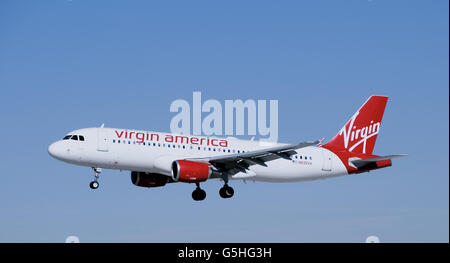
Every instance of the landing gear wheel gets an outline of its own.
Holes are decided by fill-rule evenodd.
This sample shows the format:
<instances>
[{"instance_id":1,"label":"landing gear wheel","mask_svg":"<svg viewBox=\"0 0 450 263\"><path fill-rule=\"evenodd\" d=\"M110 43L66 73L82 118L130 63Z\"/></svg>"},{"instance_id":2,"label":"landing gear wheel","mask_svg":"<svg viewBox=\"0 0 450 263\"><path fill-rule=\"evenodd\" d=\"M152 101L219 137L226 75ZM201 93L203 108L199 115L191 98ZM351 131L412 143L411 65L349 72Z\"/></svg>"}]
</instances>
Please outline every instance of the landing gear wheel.
<instances>
[{"instance_id":1,"label":"landing gear wheel","mask_svg":"<svg viewBox=\"0 0 450 263\"><path fill-rule=\"evenodd\" d=\"M226 185L219 190L219 195L223 198L231 198L234 194L234 189L231 187L227 185Z\"/></svg>"},{"instance_id":2,"label":"landing gear wheel","mask_svg":"<svg viewBox=\"0 0 450 263\"><path fill-rule=\"evenodd\" d=\"M206 197L206 192L202 189L198 188L196 189L192 192L192 196L193 200L198 201L204 200Z\"/></svg>"},{"instance_id":3,"label":"landing gear wheel","mask_svg":"<svg viewBox=\"0 0 450 263\"><path fill-rule=\"evenodd\" d=\"M99 183L96 181L92 181L90 184L90 188L93 189L97 189L99 187Z\"/></svg>"},{"instance_id":4,"label":"landing gear wheel","mask_svg":"<svg viewBox=\"0 0 450 263\"><path fill-rule=\"evenodd\" d=\"M219 193L220 197L225 198L226 198L225 189L223 186L221 189L220 187Z\"/></svg>"}]
</instances>

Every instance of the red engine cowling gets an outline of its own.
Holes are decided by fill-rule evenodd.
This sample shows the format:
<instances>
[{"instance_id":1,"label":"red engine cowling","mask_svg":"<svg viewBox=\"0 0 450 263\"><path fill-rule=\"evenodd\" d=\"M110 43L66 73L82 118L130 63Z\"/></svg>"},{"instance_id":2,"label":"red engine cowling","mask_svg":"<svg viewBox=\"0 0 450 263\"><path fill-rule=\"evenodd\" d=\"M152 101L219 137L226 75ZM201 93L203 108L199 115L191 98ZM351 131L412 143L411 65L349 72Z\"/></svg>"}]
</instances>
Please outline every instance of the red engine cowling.
<instances>
[{"instance_id":1,"label":"red engine cowling","mask_svg":"<svg viewBox=\"0 0 450 263\"><path fill-rule=\"evenodd\" d=\"M172 163L172 179L175 181L193 183L205 181L210 177L212 171L208 163L190 161L182 160L177 160Z\"/></svg>"},{"instance_id":2,"label":"red engine cowling","mask_svg":"<svg viewBox=\"0 0 450 263\"><path fill-rule=\"evenodd\" d=\"M153 173L149 173L131 171L131 180L134 185L142 187L158 187L163 186L168 182L169 178L169 177L166 176L161 174Z\"/></svg>"}]
</instances>

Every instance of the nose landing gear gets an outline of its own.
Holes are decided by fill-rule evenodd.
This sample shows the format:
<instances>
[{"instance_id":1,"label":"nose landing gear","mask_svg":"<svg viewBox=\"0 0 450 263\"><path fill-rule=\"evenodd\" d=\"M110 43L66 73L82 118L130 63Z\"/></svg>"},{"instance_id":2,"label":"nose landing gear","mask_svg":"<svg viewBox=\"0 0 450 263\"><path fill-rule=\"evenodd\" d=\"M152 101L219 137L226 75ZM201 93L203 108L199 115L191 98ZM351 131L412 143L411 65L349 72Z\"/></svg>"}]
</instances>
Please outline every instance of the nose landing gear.
<instances>
[{"instance_id":1,"label":"nose landing gear","mask_svg":"<svg viewBox=\"0 0 450 263\"><path fill-rule=\"evenodd\" d=\"M198 201L204 200L206 197L206 192L202 189L200 187L199 183L196 183L197 188L192 192L192 196L193 200Z\"/></svg>"},{"instance_id":2,"label":"nose landing gear","mask_svg":"<svg viewBox=\"0 0 450 263\"><path fill-rule=\"evenodd\" d=\"M97 189L99 187L99 183L96 181L92 181L90 184L90 188L93 189Z\"/></svg>"},{"instance_id":3,"label":"nose landing gear","mask_svg":"<svg viewBox=\"0 0 450 263\"><path fill-rule=\"evenodd\" d=\"M93 167L92 168L94 171L94 177L95 177L94 181L90 182L90 188L93 189L97 189L99 187L98 178L99 180L99 175L101 172L101 168L97 168Z\"/></svg>"}]
</instances>

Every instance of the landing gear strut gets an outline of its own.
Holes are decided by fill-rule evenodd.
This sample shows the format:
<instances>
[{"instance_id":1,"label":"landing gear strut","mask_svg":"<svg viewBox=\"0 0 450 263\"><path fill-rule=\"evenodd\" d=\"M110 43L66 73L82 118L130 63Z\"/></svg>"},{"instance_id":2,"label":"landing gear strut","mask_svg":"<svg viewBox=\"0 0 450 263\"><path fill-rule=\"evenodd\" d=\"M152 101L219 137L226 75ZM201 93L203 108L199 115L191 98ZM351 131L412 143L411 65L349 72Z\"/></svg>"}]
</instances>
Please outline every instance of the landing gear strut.
<instances>
[{"instance_id":1,"label":"landing gear strut","mask_svg":"<svg viewBox=\"0 0 450 263\"><path fill-rule=\"evenodd\" d=\"M97 168L93 167L92 168L94 171L94 175L95 179L90 184L90 188L93 189L97 189L99 187L98 178L99 180L99 175L101 172L101 168Z\"/></svg>"},{"instance_id":2,"label":"landing gear strut","mask_svg":"<svg viewBox=\"0 0 450 263\"><path fill-rule=\"evenodd\" d=\"M192 192L192 196L193 200L198 201L204 200L206 197L206 192L202 189L200 187L199 183L196 183L197 188Z\"/></svg>"}]
</instances>

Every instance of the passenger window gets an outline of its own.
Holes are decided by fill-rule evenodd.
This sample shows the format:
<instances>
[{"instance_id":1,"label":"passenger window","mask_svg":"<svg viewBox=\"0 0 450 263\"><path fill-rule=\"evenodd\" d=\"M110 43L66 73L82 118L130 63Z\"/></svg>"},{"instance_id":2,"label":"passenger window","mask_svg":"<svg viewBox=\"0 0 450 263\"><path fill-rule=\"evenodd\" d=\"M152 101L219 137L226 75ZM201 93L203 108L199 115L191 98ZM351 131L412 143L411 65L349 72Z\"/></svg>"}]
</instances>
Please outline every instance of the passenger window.
<instances>
[{"instance_id":1,"label":"passenger window","mask_svg":"<svg viewBox=\"0 0 450 263\"><path fill-rule=\"evenodd\" d=\"M78 140L78 136L76 135L74 135L70 138L73 140Z\"/></svg>"}]
</instances>

